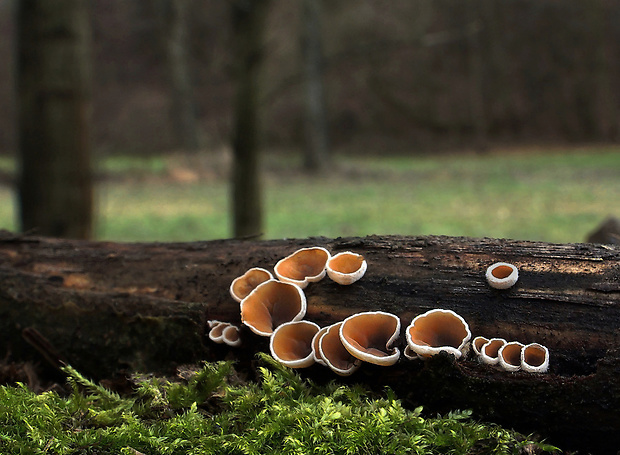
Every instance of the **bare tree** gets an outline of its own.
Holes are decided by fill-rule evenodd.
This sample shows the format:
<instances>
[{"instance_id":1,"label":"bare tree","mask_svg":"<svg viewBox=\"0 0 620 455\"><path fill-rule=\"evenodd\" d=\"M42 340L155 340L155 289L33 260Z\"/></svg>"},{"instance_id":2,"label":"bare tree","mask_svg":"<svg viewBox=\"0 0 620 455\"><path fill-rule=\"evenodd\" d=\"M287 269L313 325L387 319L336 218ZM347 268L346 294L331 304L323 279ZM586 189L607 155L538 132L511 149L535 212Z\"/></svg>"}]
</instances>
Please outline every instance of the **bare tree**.
<instances>
[{"instance_id":1,"label":"bare tree","mask_svg":"<svg viewBox=\"0 0 620 455\"><path fill-rule=\"evenodd\" d=\"M17 3L17 57L19 180L21 230L36 229L39 234L61 237L87 238L91 235L93 200L90 156L91 74L90 51L90 26L87 0L22 0Z\"/></svg>"},{"instance_id":2,"label":"bare tree","mask_svg":"<svg viewBox=\"0 0 620 455\"><path fill-rule=\"evenodd\" d=\"M176 143L183 149L187 151L194 151L200 148L201 141L194 100L189 59L187 50L188 42L187 34L189 5L188 0L161 0L159 3L163 28L164 47L166 52L166 57L170 82L171 102L170 116Z\"/></svg>"},{"instance_id":3,"label":"bare tree","mask_svg":"<svg viewBox=\"0 0 620 455\"><path fill-rule=\"evenodd\" d=\"M236 91L234 103L234 122L232 134L233 156L232 176L233 232L235 237L253 237L260 236L262 232L262 202L259 169L259 118L258 109L259 87L259 70L262 57L262 40L264 23L270 0L234 0L231 2L233 29L233 53L234 58Z\"/></svg>"},{"instance_id":4,"label":"bare tree","mask_svg":"<svg viewBox=\"0 0 620 455\"><path fill-rule=\"evenodd\" d=\"M326 167L329 156L329 138L326 114L323 78L323 54L321 32L320 0L302 0L302 50L304 67L305 85L305 139L304 144L305 152L304 169L309 172L316 172Z\"/></svg>"}]
</instances>

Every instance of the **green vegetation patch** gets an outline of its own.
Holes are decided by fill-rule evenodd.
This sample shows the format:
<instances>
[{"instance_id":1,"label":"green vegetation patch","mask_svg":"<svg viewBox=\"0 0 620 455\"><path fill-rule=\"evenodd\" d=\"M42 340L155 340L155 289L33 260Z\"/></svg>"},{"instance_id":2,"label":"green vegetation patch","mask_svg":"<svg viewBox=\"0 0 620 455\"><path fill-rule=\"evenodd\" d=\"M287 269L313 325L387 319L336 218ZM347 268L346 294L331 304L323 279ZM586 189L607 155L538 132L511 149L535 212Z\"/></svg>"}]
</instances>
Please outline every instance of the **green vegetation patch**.
<instances>
[{"instance_id":1,"label":"green vegetation patch","mask_svg":"<svg viewBox=\"0 0 620 455\"><path fill-rule=\"evenodd\" d=\"M259 367L262 378L259 382L242 383L229 362L207 363L183 382L152 378L137 379L135 393L129 397L122 397L88 380L71 368L66 369L73 391L66 399L53 392L35 394L22 385L0 387L0 452L4 454L40 453L51 454L219 454L414 454L521 453L526 447L529 453L553 452L556 448L532 441L512 431L474 421L469 411L457 411L443 417L429 418L422 417L422 408L407 411L389 389L379 396L363 389L331 383L320 387L278 364L264 354L260 359L269 367Z\"/></svg>"}]
</instances>

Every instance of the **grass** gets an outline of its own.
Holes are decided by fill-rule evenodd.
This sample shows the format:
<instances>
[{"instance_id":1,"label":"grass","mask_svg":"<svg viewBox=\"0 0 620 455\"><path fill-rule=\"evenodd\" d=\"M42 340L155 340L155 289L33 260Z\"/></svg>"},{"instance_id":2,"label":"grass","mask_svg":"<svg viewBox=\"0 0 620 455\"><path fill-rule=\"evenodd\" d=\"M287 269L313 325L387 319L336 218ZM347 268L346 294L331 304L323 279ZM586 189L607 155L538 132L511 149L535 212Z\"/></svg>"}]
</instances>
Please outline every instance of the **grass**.
<instances>
[{"instance_id":1,"label":"grass","mask_svg":"<svg viewBox=\"0 0 620 455\"><path fill-rule=\"evenodd\" d=\"M389 390L380 394L373 394L359 386L349 387L331 383L323 387L304 380L263 354L262 363L260 381L240 383L230 363L209 363L189 376L185 383L150 377L137 381L132 396L122 397L86 379L73 369L65 368L74 392L66 399L51 391L36 395L23 386L0 386L0 449L3 454L41 453L62 455L77 454L305 454L458 454L481 453L506 454L556 452L555 447L531 441L527 437L495 425L476 422L468 411L455 411L446 416L422 417L422 408L406 410Z\"/></svg>"},{"instance_id":2,"label":"grass","mask_svg":"<svg viewBox=\"0 0 620 455\"><path fill-rule=\"evenodd\" d=\"M263 178L264 238L301 238L311 236L361 236L370 234L443 235L507 238L565 243L582 241L608 215L619 215L617 202L620 195L620 147L588 147L563 150L497 150L485 156L466 154L419 156L337 156L329 171L322 176L312 177L299 172L297 157L281 154L265 155ZM187 241L230 237L229 190L225 177L227 167L218 160L215 172L208 157L196 163L186 159L157 157L149 159L109 158L101 163L101 169L113 177L98 184L96 234L98 239L128 241ZM15 229L13 196L7 188L0 190L0 228Z\"/></svg>"}]
</instances>

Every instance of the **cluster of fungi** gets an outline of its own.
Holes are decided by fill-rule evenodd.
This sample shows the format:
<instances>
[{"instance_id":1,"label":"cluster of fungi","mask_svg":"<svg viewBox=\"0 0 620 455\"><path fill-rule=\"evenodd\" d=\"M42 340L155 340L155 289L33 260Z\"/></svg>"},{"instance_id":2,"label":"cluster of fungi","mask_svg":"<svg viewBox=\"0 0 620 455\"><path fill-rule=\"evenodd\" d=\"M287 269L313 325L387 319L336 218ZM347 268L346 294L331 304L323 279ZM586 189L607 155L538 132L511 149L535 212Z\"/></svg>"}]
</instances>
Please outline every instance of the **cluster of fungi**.
<instances>
[{"instance_id":1,"label":"cluster of fungi","mask_svg":"<svg viewBox=\"0 0 620 455\"><path fill-rule=\"evenodd\" d=\"M332 256L329 251L319 246L301 249L281 260L274 267L275 278L269 271L262 268L253 268L234 280L230 287L230 295L240 303L241 321L255 334L268 337L271 355L280 363L291 368L304 368L316 363L326 366L339 375L346 376L357 370L363 362L386 366L395 364L400 359L400 350L393 345L400 335L401 323L399 316L381 311L356 313L343 320L322 328L315 323L303 319L306 313L307 303L304 291L308 284L323 279L326 274L339 285L350 285L362 278L367 268L367 263L362 255L347 251ZM407 344L403 354L407 359L426 359L440 352L447 352L458 359L467 355L470 345L481 363L497 366L507 371L546 372L549 365L549 353L547 348L537 343L525 345L516 341L508 342L501 338L476 337L470 344L472 335L467 322L452 310L433 309L415 317L405 331ZM506 289L514 285L518 278L518 270L514 265L502 262L491 265L485 275L489 285L498 289ZM235 346L240 344L238 327L222 321L209 321L211 340Z\"/></svg>"}]
</instances>

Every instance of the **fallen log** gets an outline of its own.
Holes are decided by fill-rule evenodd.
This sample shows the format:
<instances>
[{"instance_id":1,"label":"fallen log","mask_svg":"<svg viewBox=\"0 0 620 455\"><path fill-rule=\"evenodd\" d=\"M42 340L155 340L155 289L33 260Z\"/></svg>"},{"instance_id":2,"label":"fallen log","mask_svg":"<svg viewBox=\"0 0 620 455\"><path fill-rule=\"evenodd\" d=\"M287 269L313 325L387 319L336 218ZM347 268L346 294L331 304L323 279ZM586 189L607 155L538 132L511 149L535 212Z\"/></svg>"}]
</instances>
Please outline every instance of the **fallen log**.
<instances>
[{"instance_id":1,"label":"fallen log","mask_svg":"<svg viewBox=\"0 0 620 455\"><path fill-rule=\"evenodd\" d=\"M36 359L43 355L52 362L65 360L84 373L99 379L130 371L168 371L182 363L230 358L249 366L257 350L268 351L266 339L242 330L243 346L237 349L214 344L206 337L208 320L215 319L240 323L239 304L230 297L228 289L232 280L254 266L272 270L277 261L301 247L322 246L334 253L349 250L365 255L369 268L362 280L350 286L340 286L326 279L305 289L308 303L306 318L325 326L360 311L381 310L398 314L405 328L416 315L433 308L453 309L468 321L472 334L545 344L551 352L551 367L547 374L510 373L480 364L471 358L457 361L445 354L424 362L402 359L392 367L365 365L350 378L340 379L318 364L301 373L316 380L335 379L350 383L362 382L376 388L390 386L407 406L423 405L429 412L445 412L455 409L473 409L477 418L493 421L526 432L537 432L562 448L595 453L617 453L620 443L620 247L590 244L561 244L472 238L375 236L356 238L255 241L225 240L204 242L124 244L24 237L5 232L0 233L0 349L15 359ZM483 275L487 267L497 261L508 261L519 267L520 278L515 286L507 290L490 289Z\"/></svg>"}]
</instances>

